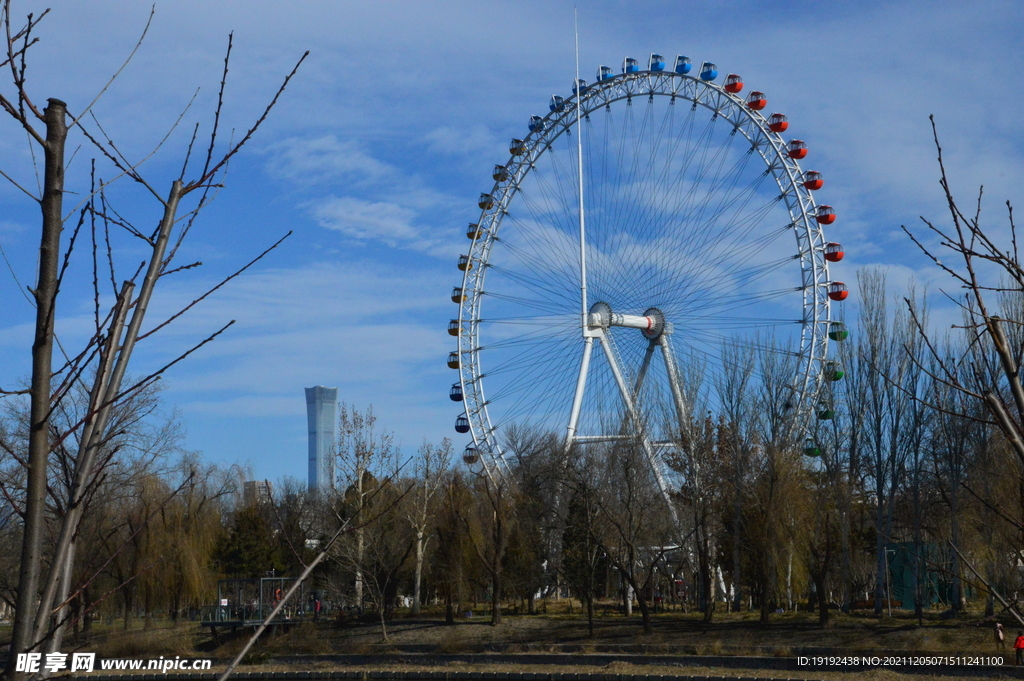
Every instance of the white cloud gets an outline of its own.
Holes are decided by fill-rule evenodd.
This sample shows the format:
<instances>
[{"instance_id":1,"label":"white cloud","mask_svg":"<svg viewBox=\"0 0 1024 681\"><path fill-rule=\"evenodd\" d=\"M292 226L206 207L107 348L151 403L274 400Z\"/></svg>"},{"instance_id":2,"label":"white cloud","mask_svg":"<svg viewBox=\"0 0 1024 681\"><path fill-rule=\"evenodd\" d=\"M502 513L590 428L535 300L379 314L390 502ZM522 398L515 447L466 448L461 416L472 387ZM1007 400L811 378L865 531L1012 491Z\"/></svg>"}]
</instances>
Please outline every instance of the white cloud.
<instances>
[{"instance_id":1,"label":"white cloud","mask_svg":"<svg viewBox=\"0 0 1024 681\"><path fill-rule=\"evenodd\" d=\"M321 227L338 231L351 238L360 241L379 241L389 245L415 246L424 243L418 230L412 223L416 216L414 211L390 202L376 202L350 197L332 197L306 205Z\"/></svg>"},{"instance_id":2,"label":"white cloud","mask_svg":"<svg viewBox=\"0 0 1024 681\"><path fill-rule=\"evenodd\" d=\"M427 133L423 138L430 150L436 153L446 155L474 155L483 152L492 152L497 149L501 150L501 141L490 129L482 125L475 125L467 128L461 128L450 126L442 126Z\"/></svg>"},{"instance_id":3,"label":"white cloud","mask_svg":"<svg viewBox=\"0 0 1024 681\"><path fill-rule=\"evenodd\" d=\"M292 137L272 143L264 151L270 157L267 165L270 174L302 183L322 183L340 180L357 184L373 182L396 172L395 168L367 154L360 144L352 140L339 140L334 133L307 139Z\"/></svg>"}]
</instances>

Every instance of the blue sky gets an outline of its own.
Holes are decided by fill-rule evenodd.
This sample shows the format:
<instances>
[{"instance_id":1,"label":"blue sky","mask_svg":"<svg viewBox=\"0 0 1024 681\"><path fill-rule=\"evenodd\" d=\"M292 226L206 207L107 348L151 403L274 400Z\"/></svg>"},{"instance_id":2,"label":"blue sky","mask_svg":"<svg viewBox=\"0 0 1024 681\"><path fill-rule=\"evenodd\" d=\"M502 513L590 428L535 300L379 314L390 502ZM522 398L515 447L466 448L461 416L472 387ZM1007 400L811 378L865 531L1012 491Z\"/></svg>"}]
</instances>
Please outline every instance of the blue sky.
<instances>
[{"instance_id":1,"label":"blue sky","mask_svg":"<svg viewBox=\"0 0 1024 681\"><path fill-rule=\"evenodd\" d=\"M182 260L201 259L205 267L162 283L149 319L159 319L293 229L285 245L141 349L133 371L145 373L233 318L237 325L166 376L164 398L187 423L187 445L215 462L251 464L257 477L305 476L306 428L303 386L336 385L342 398L360 407L371 404L409 452L426 439L450 436L455 411L446 396L453 375L443 362L452 345L444 328L454 309L447 295L459 279L454 260L465 248L464 226L477 217L476 196L491 187L490 168L508 159L507 140L524 134L530 114L545 113L551 93L567 94L574 73L571 2L228 2L159 2L150 32L133 61L96 106L95 113L129 158L147 155L199 87L187 119L143 170L158 188L176 176L194 120L208 129L228 32L235 33L224 130L248 128L303 51L311 54L264 128L231 166L226 187L201 218ZM827 184L818 199L835 206L841 218L828 234L846 245L846 281L860 265L885 265L898 285L913 277L934 294L947 283L915 253L898 228L922 215L944 218L927 115L936 115L954 188L966 195L985 183L989 224L1003 229L1002 202L1022 202L1024 134L1018 120L1024 8L1017 2L647 2L579 2L581 75L591 80L598 63L617 67L627 54L645 62L651 52L715 61L723 73L736 72L790 118L792 136L806 140ZM37 100L58 96L75 112L89 102L130 52L149 14L147 3L98 1L58 4L40 28L29 71L29 88ZM32 311L6 267L0 274L0 386L13 385L27 377ZM38 210L14 188L0 185L0 241L21 284L32 281ZM59 312L59 332L71 342L88 327L89 303L83 264ZM24 135L9 121L0 121L0 167L28 184L34 183ZM156 224L157 206L134 188L124 186L118 200L142 224ZM89 151L84 146L68 174L83 188ZM15 3L15 13L40 12L44 3Z\"/></svg>"}]
</instances>

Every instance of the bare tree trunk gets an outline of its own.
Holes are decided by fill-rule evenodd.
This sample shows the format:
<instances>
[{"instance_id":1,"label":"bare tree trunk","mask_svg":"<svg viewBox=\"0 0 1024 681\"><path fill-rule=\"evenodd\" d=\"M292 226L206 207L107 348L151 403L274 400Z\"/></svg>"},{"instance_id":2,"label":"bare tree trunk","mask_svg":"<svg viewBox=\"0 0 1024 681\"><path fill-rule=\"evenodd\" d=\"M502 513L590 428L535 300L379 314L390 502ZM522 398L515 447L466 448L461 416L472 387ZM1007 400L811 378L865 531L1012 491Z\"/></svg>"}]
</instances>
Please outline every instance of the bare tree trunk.
<instances>
[{"instance_id":1,"label":"bare tree trunk","mask_svg":"<svg viewBox=\"0 0 1024 681\"><path fill-rule=\"evenodd\" d=\"M50 610L56 608L57 629L46 652L58 651L65 624L61 621L62 606L69 592L74 563L73 541L81 521L84 501L98 451L107 438L106 431L113 403L117 398L156 284L164 265L164 257L182 193L182 182L176 179L172 184L144 279L123 342L121 337L135 285L126 281L121 290L108 336L102 350L102 356L90 397L89 408L91 412L84 427L80 447L75 462L74 478L65 515L54 552L54 559L47 577L35 623L35 637L42 640L47 634ZM58 583L62 575L68 576L58 591Z\"/></svg>"},{"instance_id":2,"label":"bare tree trunk","mask_svg":"<svg viewBox=\"0 0 1024 681\"><path fill-rule=\"evenodd\" d=\"M500 564L492 567L492 602L491 625L496 626L501 624L502 620L501 604L502 600L502 570Z\"/></svg>"},{"instance_id":3,"label":"bare tree trunk","mask_svg":"<svg viewBox=\"0 0 1024 681\"><path fill-rule=\"evenodd\" d=\"M841 513L840 518L841 558L841 580L842 596L841 610L845 613L849 613L852 603L852 581L849 508L845 508Z\"/></svg>"},{"instance_id":4,"label":"bare tree trunk","mask_svg":"<svg viewBox=\"0 0 1024 681\"><path fill-rule=\"evenodd\" d=\"M37 284L33 294L37 310L32 355L32 372L30 394L30 425L24 531L19 575L18 594L10 653L11 659L36 643L32 638L42 561L42 544L45 521L47 466L50 449L50 421L53 336L61 235L63 223L62 204L64 189L64 149L67 135L65 102L50 98L44 114L47 131L44 149L44 185L41 203L42 217L42 233L40 242Z\"/></svg>"},{"instance_id":5,"label":"bare tree trunk","mask_svg":"<svg viewBox=\"0 0 1024 681\"><path fill-rule=\"evenodd\" d=\"M640 611L642 620L643 632L646 636L653 633L653 628L651 620L650 611L647 601L641 590L637 590L637 599L638 607Z\"/></svg>"},{"instance_id":6,"label":"bare tree trunk","mask_svg":"<svg viewBox=\"0 0 1024 681\"><path fill-rule=\"evenodd\" d=\"M412 606L412 615L416 616L420 615L422 571L424 555L424 533L422 529L418 527L415 546L416 550L414 584L414 590Z\"/></svg>"},{"instance_id":7,"label":"bare tree trunk","mask_svg":"<svg viewBox=\"0 0 1024 681\"><path fill-rule=\"evenodd\" d=\"M737 465L737 472L734 479L734 483L736 487L735 498L733 506L733 525L732 548L733 576L732 581L734 586L733 603L734 612L741 612L743 594L742 590L741 549L741 534L740 530L742 517L742 497L739 490L739 471Z\"/></svg>"}]
</instances>

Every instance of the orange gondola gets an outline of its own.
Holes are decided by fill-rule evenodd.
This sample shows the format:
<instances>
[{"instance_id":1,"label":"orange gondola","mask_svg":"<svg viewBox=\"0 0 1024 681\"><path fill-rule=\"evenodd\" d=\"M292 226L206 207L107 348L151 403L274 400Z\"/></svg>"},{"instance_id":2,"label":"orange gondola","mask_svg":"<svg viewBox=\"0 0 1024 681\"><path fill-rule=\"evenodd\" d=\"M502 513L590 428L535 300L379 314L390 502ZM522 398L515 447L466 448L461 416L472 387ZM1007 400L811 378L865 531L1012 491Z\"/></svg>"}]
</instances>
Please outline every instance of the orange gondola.
<instances>
[{"instance_id":1,"label":"orange gondola","mask_svg":"<svg viewBox=\"0 0 1024 681\"><path fill-rule=\"evenodd\" d=\"M845 283L836 281L829 284L828 292L828 296L831 300L838 301L843 301L848 297L849 293L848 288Z\"/></svg>"},{"instance_id":2,"label":"orange gondola","mask_svg":"<svg viewBox=\"0 0 1024 681\"><path fill-rule=\"evenodd\" d=\"M772 132L780 133L785 131L789 126L788 119L784 114L778 113L774 113L768 118L769 128Z\"/></svg>"},{"instance_id":3,"label":"orange gondola","mask_svg":"<svg viewBox=\"0 0 1024 681\"><path fill-rule=\"evenodd\" d=\"M844 258L844 252L841 244L835 242L831 242L826 245L824 253L825 260L832 262L838 262Z\"/></svg>"},{"instance_id":4,"label":"orange gondola","mask_svg":"<svg viewBox=\"0 0 1024 681\"><path fill-rule=\"evenodd\" d=\"M804 187L812 191L818 190L823 186L824 182L822 174L817 171L809 170L804 173L803 182Z\"/></svg>"},{"instance_id":5,"label":"orange gondola","mask_svg":"<svg viewBox=\"0 0 1024 681\"><path fill-rule=\"evenodd\" d=\"M832 224L836 219L836 212L830 205L822 205L818 207L815 217L818 223L825 225Z\"/></svg>"}]
</instances>

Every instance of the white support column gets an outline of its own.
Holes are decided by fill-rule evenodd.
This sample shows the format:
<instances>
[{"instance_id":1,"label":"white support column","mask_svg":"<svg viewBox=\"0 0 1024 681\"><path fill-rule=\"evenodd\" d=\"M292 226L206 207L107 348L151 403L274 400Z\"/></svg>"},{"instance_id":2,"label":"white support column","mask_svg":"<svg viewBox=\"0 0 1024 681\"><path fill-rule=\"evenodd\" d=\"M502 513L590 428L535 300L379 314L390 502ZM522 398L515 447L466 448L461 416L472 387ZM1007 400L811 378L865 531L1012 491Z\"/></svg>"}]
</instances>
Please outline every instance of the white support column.
<instances>
[{"instance_id":1,"label":"white support column","mask_svg":"<svg viewBox=\"0 0 1024 681\"><path fill-rule=\"evenodd\" d=\"M656 341L661 345L678 421L680 438L688 429L688 417L681 385L673 352L667 334L662 334Z\"/></svg>"},{"instance_id":2,"label":"white support column","mask_svg":"<svg viewBox=\"0 0 1024 681\"><path fill-rule=\"evenodd\" d=\"M624 378L610 343L610 339L602 333L600 340L627 411L634 425L635 433L641 444L672 517L673 523L677 529L681 528L677 512L670 495L670 491L662 467L662 462L646 434L646 430Z\"/></svg>"},{"instance_id":3,"label":"white support column","mask_svg":"<svg viewBox=\"0 0 1024 681\"><path fill-rule=\"evenodd\" d=\"M593 345L593 337L586 337L584 340L584 351L574 396L572 406L565 442L565 452L568 452L573 443L577 427L579 414L581 409L589 368Z\"/></svg>"},{"instance_id":4,"label":"white support column","mask_svg":"<svg viewBox=\"0 0 1024 681\"><path fill-rule=\"evenodd\" d=\"M650 341L640 368L634 388L633 394L635 399L637 399L639 395L655 349L656 341Z\"/></svg>"}]
</instances>

